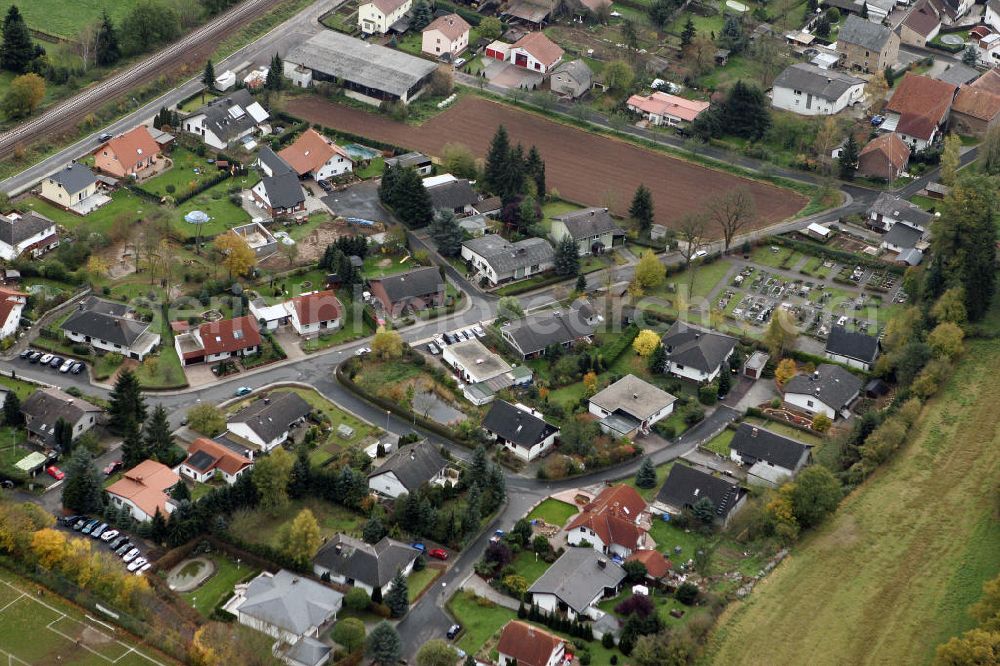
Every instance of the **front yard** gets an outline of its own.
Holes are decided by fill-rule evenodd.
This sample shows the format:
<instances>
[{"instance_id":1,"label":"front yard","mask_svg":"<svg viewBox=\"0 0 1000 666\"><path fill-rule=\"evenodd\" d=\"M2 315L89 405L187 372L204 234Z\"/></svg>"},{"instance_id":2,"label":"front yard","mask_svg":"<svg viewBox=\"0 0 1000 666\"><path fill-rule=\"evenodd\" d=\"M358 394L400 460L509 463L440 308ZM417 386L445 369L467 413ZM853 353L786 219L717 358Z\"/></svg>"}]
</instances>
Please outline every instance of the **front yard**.
<instances>
[{"instance_id":1,"label":"front yard","mask_svg":"<svg viewBox=\"0 0 1000 666\"><path fill-rule=\"evenodd\" d=\"M565 525L570 518L579 512L577 507L565 502L550 498L545 500L529 513L527 517L529 520L542 519L547 523L561 527Z\"/></svg>"},{"instance_id":2,"label":"front yard","mask_svg":"<svg viewBox=\"0 0 1000 666\"><path fill-rule=\"evenodd\" d=\"M218 168L213 164L209 164L208 157L201 157L186 148L178 146L168 155L173 164L168 170L142 183L141 188L161 197L169 195L174 196L180 196L207 182L218 175Z\"/></svg>"}]
</instances>

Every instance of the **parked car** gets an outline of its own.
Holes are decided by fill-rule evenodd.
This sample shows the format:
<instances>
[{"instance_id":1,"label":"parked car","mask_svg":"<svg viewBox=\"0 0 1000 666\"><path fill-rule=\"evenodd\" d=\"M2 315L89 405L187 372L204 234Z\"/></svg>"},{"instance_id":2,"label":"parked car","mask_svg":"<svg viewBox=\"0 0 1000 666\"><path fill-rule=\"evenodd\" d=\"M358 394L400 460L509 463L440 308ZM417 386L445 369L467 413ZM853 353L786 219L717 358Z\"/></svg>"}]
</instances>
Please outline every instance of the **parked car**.
<instances>
[{"instance_id":1,"label":"parked car","mask_svg":"<svg viewBox=\"0 0 1000 666\"><path fill-rule=\"evenodd\" d=\"M119 531L114 529L107 529L100 536L101 540L106 542L110 542L114 539L120 535Z\"/></svg>"},{"instance_id":2,"label":"parked car","mask_svg":"<svg viewBox=\"0 0 1000 666\"><path fill-rule=\"evenodd\" d=\"M146 559L142 557L138 557L131 562L127 568L128 571L133 572L137 570L143 566L147 563Z\"/></svg>"},{"instance_id":3,"label":"parked car","mask_svg":"<svg viewBox=\"0 0 1000 666\"><path fill-rule=\"evenodd\" d=\"M112 462L105 467L103 471L106 476L110 476L119 470L123 467L123 463L120 459Z\"/></svg>"},{"instance_id":4,"label":"parked car","mask_svg":"<svg viewBox=\"0 0 1000 666\"><path fill-rule=\"evenodd\" d=\"M98 519L92 519L86 523L81 530L80 530L82 534L90 534L93 529L102 522Z\"/></svg>"},{"instance_id":5,"label":"parked car","mask_svg":"<svg viewBox=\"0 0 1000 666\"><path fill-rule=\"evenodd\" d=\"M442 350L448 344L445 340L444 336L438 334L433 340L436 345Z\"/></svg>"},{"instance_id":6,"label":"parked car","mask_svg":"<svg viewBox=\"0 0 1000 666\"><path fill-rule=\"evenodd\" d=\"M70 527L75 523L82 518L85 518L85 516L79 515L70 515L62 518L61 521L65 526Z\"/></svg>"},{"instance_id":7,"label":"parked car","mask_svg":"<svg viewBox=\"0 0 1000 666\"><path fill-rule=\"evenodd\" d=\"M129 541L129 537L126 535L120 535L116 537L109 542L109 547L112 552L116 550Z\"/></svg>"},{"instance_id":8,"label":"parked car","mask_svg":"<svg viewBox=\"0 0 1000 666\"><path fill-rule=\"evenodd\" d=\"M64 362L66 360L59 356L55 356L49 361L49 366L53 368L59 368Z\"/></svg>"},{"instance_id":9,"label":"parked car","mask_svg":"<svg viewBox=\"0 0 1000 666\"><path fill-rule=\"evenodd\" d=\"M469 329L465 329L463 332L467 340L471 340L476 339L476 335L472 329L471 328Z\"/></svg>"},{"instance_id":10,"label":"parked car","mask_svg":"<svg viewBox=\"0 0 1000 666\"><path fill-rule=\"evenodd\" d=\"M99 143L103 143L109 141L113 136L112 134L108 133L104 132L106 133L101 133L98 137L98 141Z\"/></svg>"},{"instance_id":11,"label":"parked car","mask_svg":"<svg viewBox=\"0 0 1000 666\"><path fill-rule=\"evenodd\" d=\"M71 369L71 373L75 375L80 374L82 370L86 367L84 363L80 362L75 362Z\"/></svg>"},{"instance_id":12,"label":"parked car","mask_svg":"<svg viewBox=\"0 0 1000 666\"><path fill-rule=\"evenodd\" d=\"M82 517L72 523L72 529L75 531L79 531L86 525L89 520L87 517Z\"/></svg>"},{"instance_id":13,"label":"parked car","mask_svg":"<svg viewBox=\"0 0 1000 666\"><path fill-rule=\"evenodd\" d=\"M30 355L34 353L34 350L33 350L29 348L21 352L19 356L22 359L27 359Z\"/></svg>"},{"instance_id":14,"label":"parked car","mask_svg":"<svg viewBox=\"0 0 1000 666\"><path fill-rule=\"evenodd\" d=\"M329 182L325 180L317 181L320 187L326 192L331 192L333 189Z\"/></svg>"},{"instance_id":15,"label":"parked car","mask_svg":"<svg viewBox=\"0 0 1000 666\"><path fill-rule=\"evenodd\" d=\"M71 359L67 359L59 368L59 372L64 374L69 372L75 364L76 362Z\"/></svg>"},{"instance_id":16,"label":"parked car","mask_svg":"<svg viewBox=\"0 0 1000 666\"><path fill-rule=\"evenodd\" d=\"M705 257L709 254L706 250L702 249L695 252L692 256L692 260L700 259L701 258Z\"/></svg>"},{"instance_id":17,"label":"parked car","mask_svg":"<svg viewBox=\"0 0 1000 666\"><path fill-rule=\"evenodd\" d=\"M355 355L358 356L362 356L371 352L372 351L370 347L363 347L356 350Z\"/></svg>"},{"instance_id":18,"label":"parked car","mask_svg":"<svg viewBox=\"0 0 1000 666\"><path fill-rule=\"evenodd\" d=\"M481 326L477 325L471 329L476 336L480 338L484 338L486 334L484 329Z\"/></svg>"},{"instance_id":19,"label":"parked car","mask_svg":"<svg viewBox=\"0 0 1000 666\"><path fill-rule=\"evenodd\" d=\"M467 62L465 58L464 57L460 57L454 60L454 67L457 69L461 67Z\"/></svg>"},{"instance_id":20,"label":"parked car","mask_svg":"<svg viewBox=\"0 0 1000 666\"><path fill-rule=\"evenodd\" d=\"M426 552L426 547L423 543L419 543L417 542L415 543L411 543L410 546L415 549L421 552Z\"/></svg>"},{"instance_id":21,"label":"parked car","mask_svg":"<svg viewBox=\"0 0 1000 666\"><path fill-rule=\"evenodd\" d=\"M108 525L106 522L102 522L93 529L89 535L93 538L100 538L104 531L108 529Z\"/></svg>"},{"instance_id":22,"label":"parked car","mask_svg":"<svg viewBox=\"0 0 1000 666\"><path fill-rule=\"evenodd\" d=\"M427 553L429 557L441 560L448 560L448 552L444 549L436 548L431 550Z\"/></svg>"},{"instance_id":23,"label":"parked car","mask_svg":"<svg viewBox=\"0 0 1000 666\"><path fill-rule=\"evenodd\" d=\"M53 357L53 354L45 353L38 360L39 363L43 365L48 365L51 361Z\"/></svg>"},{"instance_id":24,"label":"parked car","mask_svg":"<svg viewBox=\"0 0 1000 666\"><path fill-rule=\"evenodd\" d=\"M118 546L114 551L117 556L122 556L131 550L133 546L130 540L126 540L126 541Z\"/></svg>"},{"instance_id":25,"label":"parked car","mask_svg":"<svg viewBox=\"0 0 1000 666\"><path fill-rule=\"evenodd\" d=\"M446 342L447 346L458 342L457 337L451 333L444 333L443 338Z\"/></svg>"},{"instance_id":26,"label":"parked car","mask_svg":"<svg viewBox=\"0 0 1000 666\"><path fill-rule=\"evenodd\" d=\"M30 363L34 364L39 362L42 356L42 352L34 351L29 355L28 359Z\"/></svg>"},{"instance_id":27,"label":"parked car","mask_svg":"<svg viewBox=\"0 0 1000 666\"><path fill-rule=\"evenodd\" d=\"M453 640L461 631L461 625L456 623L456 624L451 625L447 631L446 635L449 640Z\"/></svg>"},{"instance_id":28,"label":"parked car","mask_svg":"<svg viewBox=\"0 0 1000 666\"><path fill-rule=\"evenodd\" d=\"M135 570L135 575L139 575L139 576L143 575L150 569L152 565L150 565L152 564L147 562L140 568L136 571Z\"/></svg>"},{"instance_id":29,"label":"parked car","mask_svg":"<svg viewBox=\"0 0 1000 666\"><path fill-rule=\"evenodd\" d=\"M241 397L250 394L253 390L252 388L245 386L240 386L235 392L235 397Z\"/></svg>"},{"instance_id":30,"label":"parked car","mask_svg":"<svg viewBox=\"0 0 1000 666\"><path fill-rule=\"evenodd\" d=\"M47 474L59 482L65 478L65 473L61 471L58 467L54 465L50 465L45 470Z\"/></svg>"},{"instance_id":31,"label":"parked car","mask_svg":"<svg viewBox=\"0 0 1000 666\"><path fill-rule=\"evenodd\" d=\"M122 557L124 562L132 562L135 558L140 556L140 552L138 548L133 547L125 553Z\"/></svg>"},{"instance_id":32,"label":"parked car","mask_svg":"<svg viewBox=\"0 0 1000 666\"><path fill-rule=\"evenodd\" d=\"M427 349L430 354L434 355L438 355L441 351L433 342L427 343Z\"/></svg>"}]
</instances>

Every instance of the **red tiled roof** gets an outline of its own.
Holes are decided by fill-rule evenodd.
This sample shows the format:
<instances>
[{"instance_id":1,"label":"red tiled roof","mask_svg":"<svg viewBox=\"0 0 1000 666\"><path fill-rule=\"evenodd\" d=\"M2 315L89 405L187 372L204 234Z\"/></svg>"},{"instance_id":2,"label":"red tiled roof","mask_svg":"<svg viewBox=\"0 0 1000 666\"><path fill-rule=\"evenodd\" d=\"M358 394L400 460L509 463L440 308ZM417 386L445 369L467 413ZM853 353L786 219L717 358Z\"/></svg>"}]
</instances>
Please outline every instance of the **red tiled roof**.
<instances>
[{"instance_id":1,"label":"red tiled roof","mask_svg":"<svg viewBox=\"0 0 1000 666\"><path fill-rule=\"evenodd\" d=\"M991 93L1000 95L1000 72L995 69L990 69L969 85L974 88L980 90L984 90Z\"/></svg>"},{"instance_id":2,"label":"red tiled roof","mask_svg":"<svg viewBox=\"0 0 1000 666\"><path fill-rule=\"evenodd\" d=\"M168 498L166 491L181 481L180 477L163 464L150 460L146 460L135 467L125 472L123 477L107 488L107 492L129 500L147 515L153 516L158 508L165 517L167 513L166 505Z\"/></svg>"},{"instance_id":3,"label":"red tiled roof","mask_svg":"<svg viewBox=\"0 0 1000 666\"><path fill-rule=\"evenodd\" d=\"M200 436L192 442L188 449L188 460L197 453L204 452L216 460L209 468L199 471L206 472L212 469L218 469L228 474L233 475L253 464L251 460L232 451L226 447L212 440Z\"/></svg>"},{"instance_id":4,"label":"red tiled roof","mask_svg":"<svg viewBox=\"0 0 1000 666\"><path fill-rule=\"evenodd\" d=\"M278 155L288 163L300 176L320 168L337 153L347 158L346 153L335 144L324 137L314 129L310 128L301 134L292 144L280 151Z\"/></svg>"},{"instance_id":5,"label":"red tiled roof","mask_svg":"<svg viewBox=\"0 0 1000 666\"><path fill-rule=\"evenodd\" d=\"M587 527L596 533L605 544L619 544L633 549L645 531L635 522L646 509L646 503L634 488L622 484L606 488L590 503L584 507L582 512L566 527L567 532L580 527Z\"/></svg>"},{"instance_id":6,"label":"red tiled roof","mask_svg":"<svg viewBox=\"0 0 1000 666\"><path fill-rule=\"evenodd\" d=\"M895 92L887 105L887 110L901 115L896 130L907 135L929 140L935 128L944 121L951 107L957 89L957 85L923 76L908 73L896 86Z\"/></svg>"},{"instance_id":7,"label":"red tiled roof","mask_svg":"<svg viewBox=\"0 0 1000 666\"><path fill-rule=\"evenodd\" d=\"M672 567L672 563L659 552L654 550L639 550L632 553L625 561L634 561L641 562L646 568L648 575L655 579L665 577Z\"/></svg>"},{"instance_id":8,"label":"red tiled roof","mask_svg":"<svg viewBox=\"0 0 1000 666\"><path fill-rule=\"evenodd\" d=\"M406 4L407 0L369 0L370 3L375 5L383 15L387 16ZM369 3L367 2L363 2L362 5Z\"/></svg>"},{"instance_id":9,"label":"red tiled roof","mask_svg":"<svg viewBox=\"0 0 1000 666\"><path fill-rule=\"evenodd\" d=\"M326 321L336 320L341 316L342 306L332 290L325 290L299 296L290 300L296 312L299 322L304 325Z\"/></svg>"},{"instance_id":10,"label":"red tiled roof","mask_svg":"<svg viewBox=\"0 0 1000 666\"><path fill-rule=\"evenodd\" d=\"M877 153L884 159L891 162L899 171L906 167L910 153L909 147L900 139L896 133L888 133L880 136L869 142L859 153L859 159L872 153Z\"/></svg>"},{"instance_id":11,"label":"red tiled roof","mask_svg":"<svg viewBox=\"0 0 1000 666\"><path fill-rule=\"evenodd\" d=\"M155 156L159 151L159 146L154 139L145 125L139 125L131 130L113 138L107 142L119 162L125 166L130 167L151 156Z\"/></svg>"},{"instance_id":12,"label":"red tiled roof","mask_svg":"<svg viewBox=\"0 0 1000 666\"><path fill-rule=\"evenodd\" d=\"M1000 112L1000 96L988 90L977 88L973 86L962 86L959 91L952 108L953 112L960 113L989 122Z\"/></svg>"},{"instance_id":13,"label":"red tiled roof","mask_svg":"<svg viewBox=\"0 0 1000 666\"><path fill-rule=\"evenodd\" d=\"M627 106L636 108L646 113L650 113L661 116L668 115L676 117L689 122L695 120L699 114L709 108L710 102L691 100L657 91L648 96L632 95L627 101Z\"/></svg>"},{"instance_id":14,"label":"red tiled roof","mask_svg":"<svg viewBox=\"0 0 1000 666\"><path fill-rule=\"evenodd\" d=\"M563 49L553 42L543 32L530 32L513 44L512 48L521 48L547 67L553 64L561 58L564 53Z\"/></svg>"},{"instance_id":15,"label":"red tiled roof","mask_svg":"<svg viewBox=\"0 0 1000 666\"><path fill-rule=\"evenodd\" d=\"M0 288L0 326L6 323L12 312L19 306L23 306L26 302L27 294L19 291L4 288Z\"/></svg>"},{"instance_id":16,"label":"red tiled roof","mask_svg":"<svg viewBox=\"0 0 1000 666\"><path fill-rule=\"evenodd\" d=\"M470 30L470 26L463 18L456 14L448 14L437 18L425 28L423 32L427 32L433 30L439 30L449 41L454 41Z\"/></svg>"},{"instance_id":17,"label":"red tiled roof","mask_svg":"<svg viewBox=\"0 0 1000 666\"><path fill-rule=\"evenodd\" d=\"M904 21L904 25L925 38L931 34L936 27L940 25L941 21L939 13L933 5L927 0L921 0L910 12Z\"/></svg>"},{"instance_id":18,"label":"red tiled roof","mask_svg":"<svg viewBox=\"0 0 1000 666\"><path fill-rule=\"evenodd\" d=\"M257 323L253 317L249 316L242 317L203 324L199 328L199 334L204 347L204 354L209 355L227 352L231 353L260 345L261 341Z\"/></svg>"},{"instance_id":19,"label":"red tiled roof","mask_svg":"<svg viewBox=\"0 0 1000 666\"><path fill-rule=\"evenodd\" d=\"M562 639L541 629L521 621L513 620L506 624L502 630L497 649L500 654L516 659L518 666L547 666L554 652L566 644Z\"/></svg>"}]
</instances>

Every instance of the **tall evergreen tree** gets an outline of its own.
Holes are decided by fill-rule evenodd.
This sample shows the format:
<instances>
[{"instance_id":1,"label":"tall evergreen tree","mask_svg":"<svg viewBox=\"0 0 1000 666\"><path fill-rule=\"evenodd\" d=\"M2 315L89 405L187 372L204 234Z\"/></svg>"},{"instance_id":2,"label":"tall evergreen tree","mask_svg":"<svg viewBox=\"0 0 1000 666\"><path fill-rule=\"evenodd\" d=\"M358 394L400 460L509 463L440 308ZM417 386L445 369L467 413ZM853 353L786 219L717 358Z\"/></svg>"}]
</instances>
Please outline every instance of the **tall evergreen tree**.
<instances>
[{"instance_id":1,"label":"tall evergreen tree","mask_svg":"<svg viewBox=\"0 0 1000 666\"><path fill-rule=\"evenodd\" d=\"M150 539L158 544L162 544L167 535L167 528L166 521L163 515L160 511L159 507L157 507L150 524Z\"/></svg>"},{"instance_id":2,"label":"tall evergreen tree","mask_svg":"<svg viewBox=\"0 0 1000 666\"><path fill-rule=\"evenodd\" d=\"M661 374L664 372L667 356L665 345L660 344L656 348L650 358L650 370L655 374Z\"/></svg>"},{"instance_id":3,"label":"tall evergreen tree","mask_svg":"<svg viewBox=\"0 0 1000 666\"><path fill-rule=\"evenodd\" d=\"M308 497L312 489L312 471L309 459L309 451L308 447L304 445L300 445L297 450L295 463L292 468L288 486L288 494L293 499Z\"/></svg>"},{"instance_id":4,"label":"tall evergreen tree","mask_svg":"<svg viewBox=\"0 0 1000 666\"><path fill-rule=\"evenodd\" d=\"M438 213L435 217L430 229L430 234L436 245L439 253L444 257L457 257L461 252L464 237L464 232L458 224L454 214L450 211L445 210Z\"/></svg>"},{"instance_id":5,"label":"tall evergreen tree","mask_svg":"<svg viewBox=\"0 0 1000 666\"><path fill-rule=\"evenodd\" d=\"M96 61L99 66L109 66L115 64L121 57L121 53L118 38L117 30L106 11L104 11L96 42Z\"/></svg>"},{"instance_id":6,"label":"tall evergreen tree","mask_svg":"<svg viewBox=\"0 0 1000 666\"><path fill-rule=\"evenodd\" d=\"M484 172L484 179L487 187L496 194L500 195L511 154L511 148L508 135L505 126L501 124L496 131L492 139L485 159Z\"/></svg>"},{"instance_id":7,"label":"tall evergreen tree","mask_svg":"<svg viewBox=\"0 0 1000 666\"><path fill-rule=\"evenodd\" d=\"M138 427L145 422L147 415L147 410L139 382L133 371L126 368L120 372L109 398L109 426L112 431L119 434L124 433L127 423L132 422Z\"/></svg>"},{"instance_id":8,"label":"tall evergreen tree","mask_svg":"<svg viewBox=\"0 0 1000 666\"><path fill-rule=\"evenodd\" d=\"M645 456L635 478L635 483L639 488L648 489L655 487L657 481L655 468L650 458Z\"/></svg>"},{"instance_id":9,"label":"tall evergreen tree","mask_svg":"<svg viewBox=\"0 0 1000 666\"><path fill-rule=\"evenodd\" d=\"M402 645L400 637L395 628L386 621L382 621L372 629L366 640L365 655L370 658L375 666L391 666L397 663L402 653Z\"/></svg>"},{"instance_id":10,"label":"tall evergreen tree","mask_svg":"<svg viewBox=\"0 0 1000 666\"><path fill-rule=\"evenodd\" d=\"M853 133L849 134L838 159L838 169L840 178L844 180L853 180L856 171L858 167L859 153L859 147Z\"/></svg>"},{"instance_id":11,"label":"tall evergreen tree","mask_svg":"<svg viewBox=\"0 0 1000 666\"><path fill-rule=\"evenodd\" d=\"M377 516L373 515L368 518L363 527L362 534L363 540L367 543L374 544L380 541L388 533L382 521Z\"/></svg>"},{"instance_id":12,"label":"tall evergreen tree","mask_svg":"<svg viewBox=\"0 0 1000 666\"><path fill-rule=\"evenodd\" d=\"M768 101L761 90L756 85L743 83L741 79L734 84L727 97L724 106L724 119L728 133L741 137L757 140L761 138L771 126L771 119Z\"/></svg>"},{"instance_id":13,"label":"tall evergreen tree","mask_svg":"<svg viewBox=\"0 0 1000 666\"><path fill-rule=\"evenodd\" d=\"M24 417L20 410L21 408L21 402L15 391L9 391L3 405L4 423L9 426L18 427L24 423Z\"/></svg>"},{"instance_id":14,"label":"tall evergreen tree","mask_svg":"<svg viewBox=\"0 0 1000 666\"><path fill-rule=\"evenodd\" d=\"M688 47L693 42L694 38L697 34L691 15L689 14L681 34L681 47L684 48Z\"/></svg>"},{"instance_id":15,"label":"tall evergreen tree","mask_svg":"<svg viewBox=\"0 0 1000 666\"><path fill-rule=\"evenodd\" d=\"M481 518L481 490L479 484L473 483L470 487L466 496L466 505L463 517L462 529L464 534L471 534L475 532L479 529Z\"/></svg>"},{"instance_id":16,"label":"tall evergreen tree","mask_svg":"<svg viewBox=\"0 0 1000 666\"><path fill-rule=\"evenodd\" d=\"M207 90L213 90L215 87L215 83L216 79L213 62L210 58L206 62L202 78L202 83Z\"/></svg>"},{"instance_id":17,"label":"tall evergreen tree","mask_svg":"<svg viewBox=\"0 0 1000 666\"><path fill-rule=\"evenodd\" d=\"M397 571L389 591L384 597L384 602L389 609L393 618L400 618L404 616L409 609L408 587L406 578L401 571Z\"/></svg>"},{"instance_id":18,"label":"tall evergreen tree","mask_svg":"<svg viewBox=\"0 0 1000 666\"><path fill-rule=\"evenodd\" d=\"M172 464L171 453L174 446L174 440L168 420L166 410L161 403L156 405L150 418L143 430L147 454L152 458L164 464Z\"/></svg>"},{"instance_id":19,"label":"tall evergreen tree","mask_svg":"<svg viewBox=\"0 0 1000 666\"><path fill-rule=\"evenodd\" d=\"M73 429L71 424L64 419L59 417L54 425L53 435L56 448L64 455L70 454L73 444Z\"/></svg>"},{"instance_id":20,"label":"tall evergreen tree","mask_svg":"<svg viewBox=\"0 0 1000 666\"><path fill-rule=\"evenodd\" d=\"M433 19L433 12L427 0L417 0L413 4L411 25L414 30L421 31L429 25Z\"/></svg>"},{"instance_id":21,"label":"tall evergreen tree","mask_svg":"<svg viewBox=\"0 0 1000 666\"><path fill-rule=\"evenodd\" d=\"M283 63L277 52L272 57L265 83L265 88L277 91L282 89L284 85L283 72Z\"/></svg>"},{"instance_id":22,"label":"tall evergreen tree","mask_svg":"<svg viewBox=\"0 0 1000 666\"><path fill-rule=\"evenodd\" d=\"M395 201L394 197L396 190L396 184L398 183L401 171L400 167L395 167L390 164L384 164L382 177L379 184L378 193L380 202L385 205L390 207L394 207Z\"/></svg>"},{"instance_id":23,"label":"tall evergreen tree","mask_svg":"<svg viewBox=\"0 0 1000 666\"><path fill-rule=\"evenodd\" d=\"M84 447L80 447L71 456L66 467L66 478L62 493L62 503L65 508L78 513L97 514L101 512L103 505L103 487L100 475L94 463L93 455Z\"/></svg>"},{"instance_id":24,"label":"tall evergreen tree","mask_svg":"<svg viewBox=\"0 0 1000 666\"><path fill-rule=\"evenodd\" d=\"M525 166L528 176L534 182L537 197L541 202L547 194L545 165L536 146L532 145L528 153Z\"/></svg>"},{"instance_id":25,"label":"tall evergreen tree","mask_svg":"<svg viewBox=\"0 0 1000 666\"><path fill-rule=\"evenodd\" d=\"M130 469L148 458L148 452L139 430L138 424L133 420L128 420L124 426L121 450L122 461L125 468Z\"/></svg>"},{"instance_id":26,"label":"tall evergreen tree","mask_svg":"<svg viewBox=\"0 0 1000 666\"><path fill-rule=\"evenodd\" d=\"M554 265L557 274L565 276L575 275L579 273L579 256L577 244L572 237L567 235L556 245L554 256Z\"/></svg>"},{"instance_id":27,"label":"tall evergreen tree","mask_svg":"<svg viewBox=\"0 0 1000 666\"><path fill-rule=\"evenodd\" d=\"M391 196L395 212L403 223L412 229L418 229L426 226L432 222L434 215L433 207L428 193L419 174L412 168L404 168L399 175Z\"/></svg>"},{"instance_id":28,"label":"tall evergreen tree","mask_svg":"<svg viewBox=\"0 0 1000 666\"><path fill-rule=\"evenodd\" d=\"M190 490L184 481L181 481L175 485L171 491L171 497L178 502L186 501L190 502L192 500Z\"/></svg>"},{"instance_id":29,"label":"tall evergreen tree","mask_svg":"<svg viewBox=\"0 0 1000 666\"><path fill-rule=\"evenodd\" d=\"M724 365L719 375L718 390L718 395L720 399L725 397L731 389L732 377L728 367Z\"/></svg>"},{"instance_id":30,"label":"tall evergreen tree","mask_svg":"<svg viewBox=\"0 0 1000 666\"><path fill-rule=\"evenodd\" d=\"M28 71L34 61L44 53L44 49L34 43L24 19L16 5L11 5L3 22L3 40L0 46L0 68L20 74Z\"/></svg>"},{"instance_id":31,"label":"tall evergreen tree","mask_svg":"<svg viewBox=\"0 0 1000 666\"><path fill-rule=\"evenodd\" d=\"M652 198L650 190L643 184L640 184L634 194L629 210L630 217L635 220L642 232L647 233L650 229L654 221L654 211Z\"/></svg>"}]
</instances>

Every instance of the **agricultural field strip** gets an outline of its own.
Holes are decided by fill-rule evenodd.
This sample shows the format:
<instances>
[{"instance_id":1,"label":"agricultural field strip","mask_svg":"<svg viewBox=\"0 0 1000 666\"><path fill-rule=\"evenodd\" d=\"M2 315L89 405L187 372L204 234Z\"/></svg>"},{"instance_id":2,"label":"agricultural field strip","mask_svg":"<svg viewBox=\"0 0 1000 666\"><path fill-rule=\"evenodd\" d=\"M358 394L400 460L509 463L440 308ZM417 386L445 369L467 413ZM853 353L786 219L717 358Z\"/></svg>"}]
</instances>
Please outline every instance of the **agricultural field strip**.
<instances>
[{"instance_id":1,"label":"agricultural field strip","mask_svg":"<svg viewBox=\"0 0 1000 666\"><path fill-rule=\"evenodd\" d=\"M112 637L91 625L76 619L59 610L39 599L32 597L27 593L5 580L0 579L1 583L20 595L0 609L0 614L6 611L15 603L26 597L59 616L47 624L46 628L59 636L84 648L96 656L101 658L110 663L116 663L133 652L151 663L160 666L166 665L140 652L133 647L119 640ZM125 648L125 652L113 659L97 651L80 641L69 636L53 626L65 618L82 625ZM0 653L7 655L9 662L16 659L19 663L28 664L16 656L0 648Z\"/></svg>"}]
</instances>

